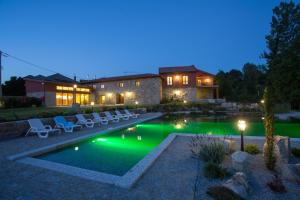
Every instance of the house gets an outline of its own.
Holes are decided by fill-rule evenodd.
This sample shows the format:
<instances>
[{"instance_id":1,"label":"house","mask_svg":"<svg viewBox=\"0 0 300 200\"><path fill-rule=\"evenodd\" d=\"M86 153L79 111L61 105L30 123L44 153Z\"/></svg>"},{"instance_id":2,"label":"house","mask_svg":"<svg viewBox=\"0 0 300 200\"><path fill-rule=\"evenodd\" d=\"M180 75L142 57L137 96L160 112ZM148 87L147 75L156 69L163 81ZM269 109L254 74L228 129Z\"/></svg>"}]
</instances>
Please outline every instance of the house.
<instances>
[{"instance_id":1,"label":"house","mask_svg":"<svg viewBox=\"0 0 300 200\"><path fill-rule=\"evenodd\" d=\"M174 100L193 102L197 102L210 101L214 99L219 99L218 89L218 85L214 85L214 75L204 71L198 69L193 65L190 66L165 67L159 68L159 73L162 79L163 99L167 101Z\"/></svg>"},{"instance_id":2,"label":"house","mask_svg":"<svg viewBox=\"0 0 300 200\"><path fill-rule=\"evenodd\" d=\"M48 107L59 106L71 106L74 102L83 105L89 105L93 97L92 94L92 90L89 86L83 85L73 79L67 77L58 73L48 76L41 76L43 75L31 76L31 75L24 77L25 83L26 92L26 96L31 97L36 97L42 99L44 105Z\"/></svg>"},{"instance_id":3,"label":"house","mask_svg":"<svg viewBox=\"0 0 300 200\"><path fill-rule=\"evenodd\" d=\"M88 105L92 102L99 105L134 105L139 104L144 105L159 104L162 100L167 101L176 101L199 102L214 102L218 97L218 86L214 84L214 75L198 69L193 65L189 66L167 67L159 67L159 74L149 74L151 73L122 76L109 77L89 80L80 80L80 82L57 73L50 76L28 76L24 77L27 96L41 98L46 106L70 106L74 103L82 105Z\"/></svg>"},{"instance_id":4,"label":"house","mask_svg":"<svg viewBox=\"0 0 300 200\"><path fill-rule=\"evenodd\" d=\"M159 104L161 100L162 92L162 88L161 77L157 74L146 74L142 74L123 76L119 76L113 77L103 78L92 80L84 80L80 83L94 88L94 94L96 99L95 103L101 105L117 105L121 104L130 105L140 104L144 105L151 104Z\"/></svg>"}]
</instances>

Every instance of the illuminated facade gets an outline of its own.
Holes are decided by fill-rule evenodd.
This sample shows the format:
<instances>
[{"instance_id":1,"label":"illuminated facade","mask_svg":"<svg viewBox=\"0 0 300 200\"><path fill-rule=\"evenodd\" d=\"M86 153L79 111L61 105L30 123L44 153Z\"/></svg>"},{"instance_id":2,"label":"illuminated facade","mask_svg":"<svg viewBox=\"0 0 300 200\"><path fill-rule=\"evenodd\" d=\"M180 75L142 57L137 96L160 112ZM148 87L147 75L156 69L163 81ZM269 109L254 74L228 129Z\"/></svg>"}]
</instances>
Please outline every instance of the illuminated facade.
<instances>
[{"instance_id":1,"label":"illuminated facade","mask_svg":"<svg viewBox=\"0 0 300 200\"><path fill-rule=\"evenodd\" d=\"M214 100L219 98L218 90L218 86L214 84L214 75L211 74L198 69L194 65L190 66L166 67L159 68L159 73L162 79L163 96L162 98L166 101L170 101L175 100L189 102L204 102L202 101L214 102Z\"/></svg>"},{"instance_id":2,"label":"illuminated facade","mask_svg":"<svg viewBox=\"0 0 300 200\"><path fill-rule=\"evenodd\" d=\"M218 86L214 84L214 75L208 73L200 70L193 66L182 66L180 67L165 67L159 68L159 74L142 74L104 78L89 80L82 80L79 82L59 74L55 74L50 76L30 76L24 77L27 96L36 97L41 98L46 106L70 106L74 104L87 105L94 103L97 105L145 105L158 104L163 100L169 101L196 102L207 101L212 102L218 98Z\"/></svg>"},{"instance_id":3,"label":"illuminated facade","mask_svg":"<svg viewBox=\"0 0 300 200\"><path fill-rule=\"evenodd\" d=\"M92 89L87 86L78 85L78 83L74 80L64 76L60 74L55 74L50 76L28 76L24 77L25 82L26 94L27 96L40 98L45 106L49 107L62 106L72 106L73 102L81 105L89 105L93 98Z\"/></svg>"}]
</instances>

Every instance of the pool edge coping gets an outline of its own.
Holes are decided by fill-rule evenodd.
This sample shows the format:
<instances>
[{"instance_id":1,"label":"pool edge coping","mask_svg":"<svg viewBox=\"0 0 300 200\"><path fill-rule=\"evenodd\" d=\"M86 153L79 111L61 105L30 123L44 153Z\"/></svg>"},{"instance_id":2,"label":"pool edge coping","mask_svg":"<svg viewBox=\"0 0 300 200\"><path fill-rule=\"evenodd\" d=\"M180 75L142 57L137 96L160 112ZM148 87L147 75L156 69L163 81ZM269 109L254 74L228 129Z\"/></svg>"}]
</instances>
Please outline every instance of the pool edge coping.
<instances>
[{"instance_id":1,"label":"pool edge coping","mask_svg":"<svg viewBox=\"0 0 300 200\"><path fill-rule=\"evenodd\" d=\"M164 113L159 113L155 116L150 117L143 119L141 119L125 124L103 130L100 131L96 133L92 133L81 136L63 141L52 144L42 147L37 148L32 150L30 150L20 153L15 154L8 156L6 156L6 159L13 161L26 157L39 155L44 153L62 148L81 141L95 137L95 136L104 134L108 132L118 130L135 124L140 123L154 119L161 117Z\"/></svg>"},{"instance_id":2,"label":"pool edge coping","mask_svg":"<svg viewBox=\"0 0 300 200\"><path fill-rule=\"evenodd\" d=\"M101 132L88 134L87 135L75 138L42 147L6 157L8 160L15 161L19 163L25 164L50 170L94 181L103 183L112 184L122 188L130 189L139 179L152 165L155 161L168 147L177 136L175 133L169 134L167 138L166 138L148 154L131 168L122 176L115 175L86 169L64 164L39 159L31 157L45 153L71 145L80 141L94 137L98 135L104 134L108 132L118 130L129 126L147 121L158 118L164 115L163 113L158 113L157 115L143 119L138 120L130 123L114 127L110 129L102 130Z\"/></svg>"}]
</instances>

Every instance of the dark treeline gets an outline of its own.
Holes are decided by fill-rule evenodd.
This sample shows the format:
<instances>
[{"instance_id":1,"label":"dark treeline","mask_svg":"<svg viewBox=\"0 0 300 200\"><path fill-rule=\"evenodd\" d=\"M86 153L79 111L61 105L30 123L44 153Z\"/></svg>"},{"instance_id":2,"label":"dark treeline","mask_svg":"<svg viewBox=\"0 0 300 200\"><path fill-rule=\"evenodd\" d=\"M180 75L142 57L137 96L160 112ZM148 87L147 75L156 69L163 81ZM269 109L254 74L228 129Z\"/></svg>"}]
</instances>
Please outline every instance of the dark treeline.
<instances>
[{"instance_id":1,"label":"dark treeline","mask_svg":"<svg viewBox=\"0 0 300 200\"><path fill-rule=\"evenodd\" d=\"M2 84L3 95L6 96L25 96L26 94L25 86L25 82L23 78L14 76L13 75L10 79L10 80L4 82L6 83Z\"/></svg>"},{"instance_id":2,"label":"dark treeline","mask_svg":"<svg viewBox=\"0 0 300 200\"><path fill-rule=\"evenodd\" d=\"M224 97L227 101L242 102L258 102L262 98L264 87L266 76L266 72L265 67L261 65L257 65L250 63L246 63L243 67L242 71L234 69L228 72L220 71L217 74L215 78L216 82L219 86L219 91L220 97Z\"/></svg>"}]
</instances>

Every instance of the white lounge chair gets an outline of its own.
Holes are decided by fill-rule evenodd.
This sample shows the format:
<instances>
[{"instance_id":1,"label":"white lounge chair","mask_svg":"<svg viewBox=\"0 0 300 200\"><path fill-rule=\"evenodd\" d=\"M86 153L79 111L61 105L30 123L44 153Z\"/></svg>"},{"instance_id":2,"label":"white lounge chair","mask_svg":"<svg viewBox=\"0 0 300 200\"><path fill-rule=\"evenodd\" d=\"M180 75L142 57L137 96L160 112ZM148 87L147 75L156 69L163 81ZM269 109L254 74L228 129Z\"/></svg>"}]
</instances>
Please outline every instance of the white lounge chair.
<instances>
[{"instance_id":1,"label":"white lounge chair","mask_svg":"<svg viewBox=\"0 0 300 200\"><path fill-rule=\"evenodd\" d=\"M104 111L105 116L108 121L111 121L115 123L119 122L120 118L118 116L114 115L113 116L110 112L106 111L105 113Z\"/></svg>"},{"instance_id":2,"label":"white lounge chair","mask_svg":"<svg viewBox=\"0 0 300 200\"><path fill-rule=\"evenodd\" d=\"M66 132L73 132L73 129L76 128L82 128L82 126L81 125L77 125L72 122L70 122L66 121L64 117L62 116L58 116L54 117L54 122L56 123L55 128L59 128L64 130Z\"/></svg>"},{"instance_id":3,"label":"white lounge chair","mask_svg":"<svg viewBox=\"0 0 300 200\"><path fill-rule=\"evenodd\" d=\"M30 128L27 132L25 136L29 135L31 133L35 133L37 134L39 138L47 138L50 132L51 133L57 132L61 133L61 130L59 129L54 129L49 125L43 125L43 124L40 119L34 118L36 119L29 119L28 122L30 126Z\"/></svg>"},{"instance_id":4,"label":"white lounge chair","mask_svg":"<svg viewBox=\"0 0 300 200\"><path fill-rule=\"evenodd\" d=\"M129 116L125 114L122 114L120 111L116 110L115 109L116 116L124 120L129 120Z\"/></svg>"},{"instance_id":5,"label":"white lounge chair","mask_svg":"<svg viewBox=\"0 0 300 200\"><path fill-rule=\"evenodd\" d=\"M130 110L124 109L124 112L129 116L132 118L138 118L139 114L134 113L129 111Z\"/></svg>"},{"instance_id":6,"label":"white lounge chair","mask_svg":"<svg viewBox=\"0 0 300 200\"><path fill-rule=\"evenodd\" d=\"M81 125L83 125L87 127L88 128L93 128L95 123L95 122L90 119L86 119L82 114L77 114L75 115L77 119L78 120L76 124Z\"/></svg>"},{"instance_id":7,"label":"white lounge chair","mask_svg":"<svg viewBox=\"0 0 300 200\"><path fill-rule=\"evenodd\" d=\"M92 120L96 123L99 123L100 125L100 123L104 125L108 124L108 119L105 117L101 117L98 113L94 112L95 113L92 113L94 119Z\"/></svg>"}]
</instances>

